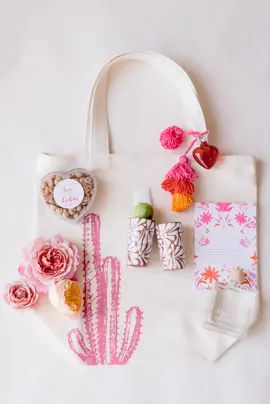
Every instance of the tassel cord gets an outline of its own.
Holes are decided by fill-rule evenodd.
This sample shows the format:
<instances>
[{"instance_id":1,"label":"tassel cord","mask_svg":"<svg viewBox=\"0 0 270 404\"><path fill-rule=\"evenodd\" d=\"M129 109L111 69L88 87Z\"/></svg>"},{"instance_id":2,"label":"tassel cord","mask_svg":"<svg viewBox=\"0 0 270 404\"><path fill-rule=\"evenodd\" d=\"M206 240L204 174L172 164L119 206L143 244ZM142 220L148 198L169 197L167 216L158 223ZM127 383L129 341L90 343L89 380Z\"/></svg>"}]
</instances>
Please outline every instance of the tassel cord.
<instances>
[{"instance_id":1,"label":"tassel cord","mask_svg":"<svg viewBox=\"0 0 270 404\"><path fill-rule=\"evenodd\" d=\"M202 137L208 134L208 131L203 132L189 131L185 133L187 134L185 135L190 135L194 137L194 138L187 148L183 156L187 156L190 151L198 140Z\"/></svg>"}]
</instances>

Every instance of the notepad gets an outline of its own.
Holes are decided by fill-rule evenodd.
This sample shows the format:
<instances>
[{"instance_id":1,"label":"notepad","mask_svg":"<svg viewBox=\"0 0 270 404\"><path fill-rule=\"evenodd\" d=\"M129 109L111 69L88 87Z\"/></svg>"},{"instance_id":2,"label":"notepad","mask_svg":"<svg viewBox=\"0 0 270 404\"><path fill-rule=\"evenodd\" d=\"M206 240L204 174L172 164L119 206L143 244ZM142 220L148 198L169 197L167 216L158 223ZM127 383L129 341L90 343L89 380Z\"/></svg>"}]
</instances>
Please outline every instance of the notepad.
<instances>
[{"instance_id":1,"label":"notepad","mask_svg":"<svg viewBox=\"0 0 270 404\"><path fill-rule=\"evenodd\" d=\"M241 288L255 291L257 287L257 253L256 230L256 204L243 202L196 202L195 207L194 240L194 256L195 260L194 281L195 287L200 290L204 290L211 289L217 281L225 286L229 283L231 269L237 267L243 268L244 278L241 284Z\"/></svg>"}]
</instances>

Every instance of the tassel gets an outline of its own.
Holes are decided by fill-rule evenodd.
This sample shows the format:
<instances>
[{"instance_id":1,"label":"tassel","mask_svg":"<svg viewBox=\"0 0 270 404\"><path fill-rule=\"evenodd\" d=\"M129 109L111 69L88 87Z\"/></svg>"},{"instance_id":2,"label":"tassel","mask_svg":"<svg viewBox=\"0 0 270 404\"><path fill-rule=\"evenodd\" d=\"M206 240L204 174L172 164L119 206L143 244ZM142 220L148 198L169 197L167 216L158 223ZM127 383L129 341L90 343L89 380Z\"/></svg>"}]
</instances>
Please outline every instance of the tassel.
<instances>
[{"instance_id":1,"label":"tassel","mask_svg":"<svg viewBox=\"0 0 270 404\"><path fill-rule=\"evenodd\" d=\"M181 156L178 163L172 167L166 175L165 180L162 182L161 187L172 194L172 204L171 209L177 212L182 211L188 208L192 205L193 200L192 195L194 192L194 187L193 183L198 177L195 171L189 164L188 158L185 156Z\"/></svg>"},{"instance_id":2,"label":"tassel","mask_svg":"<svg viewBox=\"0 0 270 404\"><path fill-rule=\"evenodd\" d=\"M161 186L163 189L167 191L172 193L175 192L182 193L186 193L190 194L194 193L194 184L189 181L185 180L179 181L170 179L166 179L162 182Z\"/></svg>"},{"instance_id":3,"label":"tassel","mask_svg":"<svg viewBox=\"0 0 270 404\"><path fill-rule=\"evenodd\" d=\"M184 210L188 208L192 205L193 201L192 195L188 194L178 193L174 193L172 197L172 201L171 208L172 211L179 212Z\"/></svg>"}]
</instances>

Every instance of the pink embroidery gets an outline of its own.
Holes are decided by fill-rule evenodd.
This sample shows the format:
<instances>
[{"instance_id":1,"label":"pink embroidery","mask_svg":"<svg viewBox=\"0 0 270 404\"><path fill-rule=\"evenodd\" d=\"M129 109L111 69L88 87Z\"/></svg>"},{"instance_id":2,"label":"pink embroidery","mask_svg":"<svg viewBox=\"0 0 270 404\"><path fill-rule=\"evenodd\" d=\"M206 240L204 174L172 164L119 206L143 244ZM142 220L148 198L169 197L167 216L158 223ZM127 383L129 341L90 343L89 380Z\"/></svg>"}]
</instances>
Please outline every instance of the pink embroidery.
<instances>
[{"instance_id":1,"label":"pink embroidery","mask_svg":"<svg viewBox=\"0 0 270 404\"><path fill-rule=\"evenodd\" d=\"M229 213L225 214L227 215L223 214L219 214L218 217L215 218L215 222L214 227L232 227L233 229L234 225L231 223L233 223L233 219L230 215ZM226 211L222 212L225 213L228 211Z\"/></svg>"},{"instance_id":2,"label":"pink embroidery","mask_svg":"<svg viewBox=\"0 0 270 404\"><path fill-rule=\"evenodd\" d=\"M240 225L244 225L247 221L247 217L244 213L240 211L241 212L238 212L235 216L235 218L236 222Z\"/></svg>"},{"instance_id":3,"label":"pink embroidery","mask_svg":"<svg viewBox=\"0 0 270 404\"><path fill-rule=\"evenodd\" d=\"M198 209L207 210L209 209L209 202L197 202L197 205Z\"/></svg>"},{"instance_id":4,"label":"pink embroidery","mask_svg":"<svg viewBox=\"0 0 270 404\"><path fill-rule=\"evenodd\" d=\"M212 215L208 210L207 212L205 212L200 216L201 222L205 224L209 224L212 220L213 216Z\"/></svg>"},{"instance_id":5,"label":"pink embroidery","mask_svg":"<svg viewBox=\"0 0 270 404\"><path fill-rule=\"evenodd\" d=\"M249 247L251 243L247 237L244 237L239 240L241 241L239 241L241 246L244 247Z\"/></svg>"},{"instance_id":6,"label":"pink embroidery","mask_svg":"<svg viewBox=\"0 0 270 404\"><path fill-rule=\"evenodd\" d=\"M139 342L142 322L142 312L139 307L133 306L126 311L122 343L120 349L118 344L119 322L120 269L120 265L119 260L115 257L109 257L102 258L100 251L100 217L96 214L90 214L85 217L83 225L83 274L84 304L82 316L84 325L85 337L78 328L70 330L67 335L69 346L80 358L84 362L89 365L101 365L110 364L115 365L126 364L131 357ZM90 261L88 253L89 245L92 241L93 253Z\"/></svg>"},{"instance_id":7,"label":"pink embroidery","mask_svg":"<svg viewBox=\"0 0 270 404\"><path fill-rule=\"evenodd\" d=\"M210 240L206 237L204 236L203 235L199 241L199 244L202 246L206 246L210 244Z\"/></svg>"},{"instance_id":8,"label":"pink embroidery","mask_svg":"<svg viewBox=\"0 0 270 404\"><path fill-rule=\"evenodd\" d=\"M217 211L222 212L227 212L231 211L232 207L232 203L222 202L218 202L217 204L216 202L216 207Z\"/></svg>"}]
</instances>

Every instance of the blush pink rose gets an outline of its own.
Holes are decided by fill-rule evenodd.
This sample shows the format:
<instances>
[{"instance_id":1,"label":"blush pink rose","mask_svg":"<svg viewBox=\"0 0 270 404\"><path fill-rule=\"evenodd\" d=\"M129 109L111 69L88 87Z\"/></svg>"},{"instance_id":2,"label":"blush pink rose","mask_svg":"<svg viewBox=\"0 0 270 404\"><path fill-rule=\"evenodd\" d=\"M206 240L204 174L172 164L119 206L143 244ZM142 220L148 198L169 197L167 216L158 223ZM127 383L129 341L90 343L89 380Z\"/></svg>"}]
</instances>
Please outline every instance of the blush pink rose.
<instances>
[{"instance_id":1,"label":"blush pink rose","mask_svg":"<svg viewBox=\"0 0 270 404\"><path fill-rule=\"evenodd\" d=\"M13 307L17 309L25 309L35 305L34 304L37 302L39 296L35 287L35 286L23 281L16 281L6 286L5 298L8 303Z\"/></svg>"},{"instance_id":2,"label":"blush pink rose","mask_svg":"<svg viewBox=\"0 0 270 404\"><path fill-rule=\"evenodd\" d=\"M44 238L39 238L33 241L31 245L23 250L23 261L18 270L23 277L34 285L39 293L47 293L50 285L55 282L65 279L71 279L74 275L80 261L80 256L78 246L59 235L48 239Z\"/></svg>"}]
</instances>

